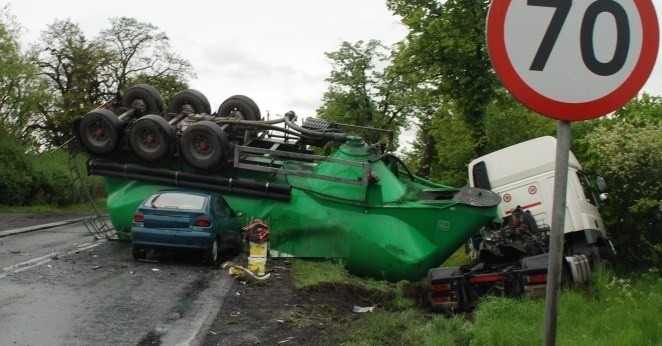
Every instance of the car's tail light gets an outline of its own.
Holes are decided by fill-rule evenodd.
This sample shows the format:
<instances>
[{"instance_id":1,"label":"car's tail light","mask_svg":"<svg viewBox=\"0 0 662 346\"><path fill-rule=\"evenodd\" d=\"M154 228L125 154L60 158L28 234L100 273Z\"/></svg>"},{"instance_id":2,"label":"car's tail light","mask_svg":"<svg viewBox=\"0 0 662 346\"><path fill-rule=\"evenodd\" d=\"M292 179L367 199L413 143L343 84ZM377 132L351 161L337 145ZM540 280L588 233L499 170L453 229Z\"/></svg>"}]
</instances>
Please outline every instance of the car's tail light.
<instances>
[{"instance_id":1,"label":"car's tail light","mask_svg":"<svg viewBox=\"0 0 662 346\"><path fill-rule=\"evenodd\" d=\"M210 218L206 215L201 215L203 216L200 216L195 220L194 225L197 227L209 227L211 226L211 222Z\"/></svg>"},{"instance_id":2,"label":"car's tail light","mask_svg":"<svg viewBox=\"0 0 662 346\"><path fill-rule=\"evenodd\" d=\"M133 222L138 223L143 223L144 221L144 215L140 212L136 212L135 216L134 214Z\"/></svg>"}]
</instances>

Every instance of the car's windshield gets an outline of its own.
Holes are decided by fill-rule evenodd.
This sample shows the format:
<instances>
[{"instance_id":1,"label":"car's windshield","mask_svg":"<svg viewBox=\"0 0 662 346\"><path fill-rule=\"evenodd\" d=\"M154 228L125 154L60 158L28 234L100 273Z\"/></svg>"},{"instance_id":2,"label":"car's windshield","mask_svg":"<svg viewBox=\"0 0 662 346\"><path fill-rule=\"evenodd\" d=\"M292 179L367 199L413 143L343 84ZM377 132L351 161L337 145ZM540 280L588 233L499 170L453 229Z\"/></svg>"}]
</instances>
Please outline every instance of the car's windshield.
<instances>
[{"instance_id":1,"label":"car's windshield","mask_svg":"<svg viewBox=\"0 0 662 346\"><path fill-rule=\"evenodd\" d=\"M157 208L169 208L191 210L198 210L202 209L207 198L206 196L175 192L165 192L154 195L146 201L145 205Z\"/></svg>"}]
</instances>

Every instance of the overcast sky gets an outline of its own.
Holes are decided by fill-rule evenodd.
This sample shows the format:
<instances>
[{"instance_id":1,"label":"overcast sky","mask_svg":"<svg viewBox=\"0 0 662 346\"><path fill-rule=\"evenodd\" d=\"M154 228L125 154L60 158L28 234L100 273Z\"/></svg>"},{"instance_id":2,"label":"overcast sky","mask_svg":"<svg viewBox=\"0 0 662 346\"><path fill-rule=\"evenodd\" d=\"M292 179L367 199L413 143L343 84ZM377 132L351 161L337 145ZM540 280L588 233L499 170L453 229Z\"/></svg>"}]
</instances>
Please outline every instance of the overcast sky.
<instances>
[{"instance_id":1,"label":"overcast sky","mask_svg":"<svg viewBox=\"0 0 662 346\"><path fill-rule=\"evenodd\" d=\"M207 96L214 110L227 98L236 94L248 95L259 105L263 115L268 111L273 115L281 115L292 109L301 117L314 116L328 85L325 81L331 70L331 65L323 53L337 50L343 41L354 42L362 40L378 39L388 46L403 39L407 31L397 18L388 11L383 0L190 0L186 1L118 0L101 1L79 0L9 0L10 10L26 30L21 40L24 45L38 41L41 32L55 20L68 18L77 23L89 38L96 37L99 31L109 27L109 18L125 16L156 25L170 37L173 50L191 63L198 78L190 81L191 88L199 90ZM662 54L658 54L658 63L643 91L662 96ZM662 9L662 0L654 0L659 22Z\"/></svg>"},{"instance_id":2,"label":"overcast sky","mask_svg":"<svg viewBox=\"0 0 662 346\"><path fill-rule=\"evenodd\" d=\"M190 87L204 93L210 101L213 109L217 109L222 101L235 94L243 94L254 99L263 113L282 114L292 109L302 117L314 116L328 85L325 81L331 70L331 64L323 53L337 50L343 41L354 42L361 40L379 39L388 46L404 38L406 31L400 21L387 10L384 0L340 0L326 1L280 0L202 1L198 0L178 1L137 1L113 0L109 1L49 0L10 0L10 10L27 31L23 36L23 43L36 42L44 29L56 19L70 19L78 24L89 38L96 37L99 31L109 27L109 18L125 16L156 25L170 37L172 49L192 64L198 79L190 80Z\"/></svg>"}]
</instances>

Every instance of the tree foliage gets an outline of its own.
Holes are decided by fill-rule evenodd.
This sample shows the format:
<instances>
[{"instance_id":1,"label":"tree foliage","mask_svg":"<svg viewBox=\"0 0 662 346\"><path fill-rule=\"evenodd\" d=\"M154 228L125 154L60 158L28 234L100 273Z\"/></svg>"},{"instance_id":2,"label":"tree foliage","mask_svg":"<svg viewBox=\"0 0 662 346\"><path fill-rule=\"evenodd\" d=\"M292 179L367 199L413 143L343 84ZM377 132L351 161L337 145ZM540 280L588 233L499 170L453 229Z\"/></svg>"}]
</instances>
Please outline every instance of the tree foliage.
<instances>
[{"instance_id":1,"label":"tree foliage","mask_svg":"<svg viewBox=\"0 0 662 346\"><path fill-rule=\"evenodd\" d=\"M653 264L659 266L662 262L662 236L659 231L662 224L662 188L660 184L662 178L662 120L659 116L662 112L662 98L644 95L620 109L612 118L603 119L581 142L588 148L585 160L585 168L601 173L608 185L609 198L604 205L603 212L612 238L620 254L621 259L632 265Z\"/></svg>"},{"instance_id":2,"label":"tree foliage","mask_svg":"<svg viewBox=\"0 0 662 346\"><path fill-rule=\"evenodd\" d=\"M133 18L122 17L110 19L111 27L102 31L97 43L105 49L112 58L112 63L106 66L105 88L110 91L119 92L131 86L126 83L131 79L139 76L148 77L152 80L179 81L184 81L195 77L192 67L188 61L182 58L172 51L168 36L152 24L140 22Z\"/></svg>"},{"instance_id":3,"label":"tree foliage","mask_svg":"<svg viewBox=\"0 0 662 346\"><path fill-rule=\"evenodd\" d=\"M70 124L75 119L80 117L109 95L102 87L101 68L111 63L109 55L97 44L87 38L78 25L68 20L57 20L44 31L41 38L42 42L37 48L39 59L38 63L41 75L47 80L51 96L51 102L42 105L40 117L33 127L44 141L43 145L59 146L65 143L71 136Z\"/></svg>"},{"instance_id":4,"label":"tree foliage","mask_svg":"<svg viewBox=\"0 0 662 346\"><path fill-rule=\"evenodd\" d=\"M123 17L112 19L110 28L102 31L97 39L89 39L77 24L68 19L55 21L43 33L40 42L34 50L39 53L39 66L41 74L48 83L51 102L42 104L40 116L33 126L43 140L42 145L54 147L62 145L71 138L70 124L74 119L78 118L97 105L131 86L129 83L148 82L160 87L167 86L166 90L174 93L174 88L186 89L188 78L195 77L189 62L179 57L170 49L168 36L152 24L139 22L135 19Z\"/></svg>"},{"instance_id":5,"label":"tree foliage","mask_svg":"<svg viewBox=\"0 0 662 346\"><path fill-rule=\"evenodd\" d=\"M387 0L388 7L403 18L403 22L410 30L405 41L400 44L392 68L404 78L413 89L426 88L449 103L453 103L453 111L459 119L465 122L472 137L472 151L475 156L482 155L485 151L487 143L485 119L488 105L496 98L497 80L492 70L486 47L484 28L489 0L449 0L443 3L430 0ZM421 133L431 133L424 129Z\"/></svg>"},{"instance_id":6,"label":"tree foliage","mask_svg":"<svg viewBox=\"0 0 662 346\"><path fill-rule=\"evenodd\" d=\"M43 90L41 82L38 77L38 72L32 55L22 52L19 41L21 28L10 13L7 6L0 11L0 126L6 135L23 143L31 142L29 127L33 122L34 117L39 109L39 104L45 101L48 96Z\"/></svg>"},{"instance_id":7,"label":"tree foliage","mask_svg":"<svg viewBox=\"0 0 662 346\"><path fill-rule=\"evenodd\" d=\"M389 50L378 41L372 40L366 43L362 41L352 44L344 41L338 51L325 54L333 62L333 70L327 80L330 84L328 91L323 95L323 106L316 110L320 118L335 122L358 126L366 126L395 131L396 136L405 124L407 113L413 109L402 101L402 90L397 80L393 78L382 69L389 62L390 54ZM381 140L379 133L358 130L358 134L371 143L375 143Z\"/></svg>"}]
</instances>

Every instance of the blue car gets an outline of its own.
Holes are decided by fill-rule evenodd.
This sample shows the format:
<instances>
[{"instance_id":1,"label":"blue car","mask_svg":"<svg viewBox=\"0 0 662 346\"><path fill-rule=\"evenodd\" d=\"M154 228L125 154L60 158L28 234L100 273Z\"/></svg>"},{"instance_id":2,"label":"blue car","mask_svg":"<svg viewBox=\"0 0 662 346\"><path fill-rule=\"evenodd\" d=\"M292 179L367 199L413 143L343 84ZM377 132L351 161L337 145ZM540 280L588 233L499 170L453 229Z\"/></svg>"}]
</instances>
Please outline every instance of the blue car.
<instances>
[{"instance_id":1,"label":"blue car","mask_svg":"<svg viewBox=\"0 0 662 346\"><path fill-rule=\"evenodd\" d=\"M146 258L146 248L181 249L196 249L202 251L204 262L217 267L220 263L220 252L229 249L239 249L241 242L241 235L242 225L237 218L242 216L242 212L232 210L223 197L216 193L176 190L161 190L149 196L138 209L134 217L132 231L133 258L137 260Z\"/></svg>"}]
</instances>

